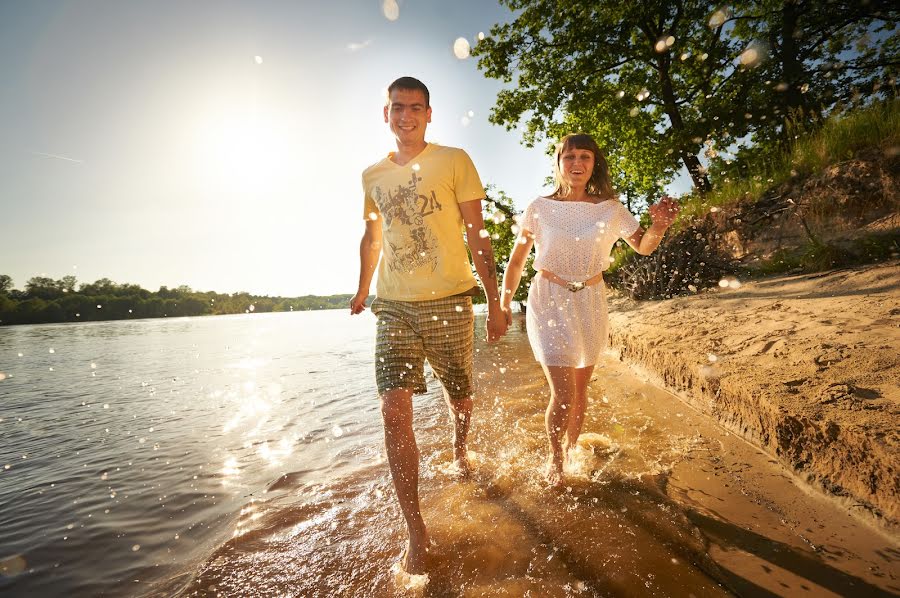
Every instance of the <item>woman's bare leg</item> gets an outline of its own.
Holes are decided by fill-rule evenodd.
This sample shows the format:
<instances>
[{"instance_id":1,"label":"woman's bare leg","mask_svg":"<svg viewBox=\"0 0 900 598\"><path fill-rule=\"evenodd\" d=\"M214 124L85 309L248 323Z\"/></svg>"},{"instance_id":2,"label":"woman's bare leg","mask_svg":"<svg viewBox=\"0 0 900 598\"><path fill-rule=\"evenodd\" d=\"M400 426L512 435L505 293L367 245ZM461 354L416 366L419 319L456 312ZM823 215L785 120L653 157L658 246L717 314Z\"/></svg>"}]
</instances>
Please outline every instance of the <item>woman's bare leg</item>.
<instances>
[{"instance_id":1,"label":"woman's bare leg","mask_svg":"<svg viewBox=\"0 0 900 598\"><path fill-rule=\"evenodd\" d=\"M573 449L576 445L582 429L587 405L587 392L594 366L574 369L574 394L570 409L565 438L563 445L564 454L567 459L569 451Z\"/></svg>"},{"instance_id":2,"label":"woman's bare leg","mask_svg":"<svg viewBox=\"0 0 900 598\"><path fill-rule=\"evenodd\" d=\"M544 371L550 386L551 396L545 415L545 425L549 440L548 481L554 486L559 486L562 482L564 455L562 443L562 438L567 432L571 406L575 395L575 368L562 366L551 366L543 365Z\"/></svg>"}]
</instances>

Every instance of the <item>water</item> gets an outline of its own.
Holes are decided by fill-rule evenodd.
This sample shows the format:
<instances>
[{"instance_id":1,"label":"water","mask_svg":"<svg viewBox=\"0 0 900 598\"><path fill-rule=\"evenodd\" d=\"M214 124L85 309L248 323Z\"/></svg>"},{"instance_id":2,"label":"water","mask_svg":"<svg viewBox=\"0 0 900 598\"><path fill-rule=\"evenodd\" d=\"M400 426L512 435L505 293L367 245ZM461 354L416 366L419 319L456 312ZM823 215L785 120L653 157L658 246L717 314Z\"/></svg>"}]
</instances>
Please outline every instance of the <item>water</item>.
<instances>
[{"instance_id":1,"label":"water","mask_svg":"<svg viewBox=\"0 0 900 598\"><path fill-rule=\"evenodd\" d=\"M139 592L156 580L184 572L230 535L242 509L283 474L296 481L336 479L380 457L380 424L371 379L372 322L337 312L305 312L301 313L0 328L0 370L11 376L0 384L0 488L1 559L19 555L20 575L0 581L0 593L11 589L23 595L120 595Z\"/></svg>"},{"instance_id":2,"label":"water","mask_svg":"<svg viewBox=\"0 0 900 598\"><path fill-rule=\"evenodd\" d=\"M428 585L410 589L389 568L399 557L404 533L384 460L372 362L374 319L338 311L0 328L0 370L10 376L0 382L0 468L0 553L0 594L15 596L393 596L555 596L890 595L899 591L896 542L860 524L832 502L812 494L767 457L611 359L596 370L579 454L560 493L546 489L540 469L546 452L542 426L547 386L528 349L521 319L500 344L488 346L477 337L476 372L480 382L471 435L473 475L465 481L451 476L450 422L436 383L429 375L429 394L416 398L416 428L422 455L421 504L434 544Z\"/></svg>"}]
</instances>

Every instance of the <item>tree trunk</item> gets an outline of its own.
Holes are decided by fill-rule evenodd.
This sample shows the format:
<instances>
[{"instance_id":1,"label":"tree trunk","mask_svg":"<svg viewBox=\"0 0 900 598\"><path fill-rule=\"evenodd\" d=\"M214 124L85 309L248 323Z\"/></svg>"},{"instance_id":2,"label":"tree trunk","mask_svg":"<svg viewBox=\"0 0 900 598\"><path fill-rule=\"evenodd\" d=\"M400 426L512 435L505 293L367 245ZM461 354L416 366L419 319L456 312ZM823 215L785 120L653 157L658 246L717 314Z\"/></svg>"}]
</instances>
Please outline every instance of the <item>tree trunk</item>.
<instances>
[{"instance_id":1,"label":"tree trunk","mask_svg":"<svg viewBox=\"0 0 900 598\"><path fill-rule=\"evenodd\" d=\"M680 132L684 130L684 126L677 103L669 71L669 55L663 52L658 59L658 65L664 108L670 120L673 130ZM695 188L702 194L709 192L712 188L697 156L685 150L680 150L680 156L692 179Z\"/></svg>"}]
</instances>

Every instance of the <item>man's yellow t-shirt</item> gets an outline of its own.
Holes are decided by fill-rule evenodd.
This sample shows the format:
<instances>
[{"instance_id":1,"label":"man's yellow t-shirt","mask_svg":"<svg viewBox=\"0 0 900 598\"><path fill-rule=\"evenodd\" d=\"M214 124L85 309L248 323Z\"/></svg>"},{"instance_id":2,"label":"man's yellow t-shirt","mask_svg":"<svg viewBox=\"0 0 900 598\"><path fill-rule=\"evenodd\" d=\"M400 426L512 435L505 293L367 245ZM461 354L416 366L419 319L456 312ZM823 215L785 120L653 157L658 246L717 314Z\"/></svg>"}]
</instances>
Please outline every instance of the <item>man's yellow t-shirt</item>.
<instances>
[{"instance_id":1,"label":"man's yellow t-shirt","mask_svg":"<svg viewBox=\"0 0 900 598\"><path fill-rule=\"evenodd\" d=\"M424 150L403 167L393 162L389 156L366 169L362 176L365 198L364 219L380 219L383 233L382 257L379 265L376 295L381 298L404 301L420 301L443 298L470 290L476 285L463 238L464 224L458 205L464 202L483 199L486 194L474 165L464 150L429 143Z\"/></svg>"}]
</instances>

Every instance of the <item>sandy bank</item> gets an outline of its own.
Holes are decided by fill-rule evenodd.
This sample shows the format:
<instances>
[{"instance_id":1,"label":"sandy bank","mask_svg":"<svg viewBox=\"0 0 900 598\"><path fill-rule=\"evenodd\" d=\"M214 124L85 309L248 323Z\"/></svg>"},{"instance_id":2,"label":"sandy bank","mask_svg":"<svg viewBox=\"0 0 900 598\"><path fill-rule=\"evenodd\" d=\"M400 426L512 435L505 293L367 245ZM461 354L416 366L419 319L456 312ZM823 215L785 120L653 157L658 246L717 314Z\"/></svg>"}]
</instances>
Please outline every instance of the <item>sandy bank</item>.
<instances>
[{"instance_id":1,"label":"sandy bank","mask_svg":"<svg viewBox=\"0 0 900 598\"><path fill-rule=\"evenodd\" d=\"M878 522L894 534L900 527L900 330L900 261L824 273L778 277L747 283L736 289L719 289L666 301L637 303L623 297L611 297L611 339L621 358L645 369L695 407L762 448L814 486L844 500L850 509Z\"/></svg>"}]
</instances>

